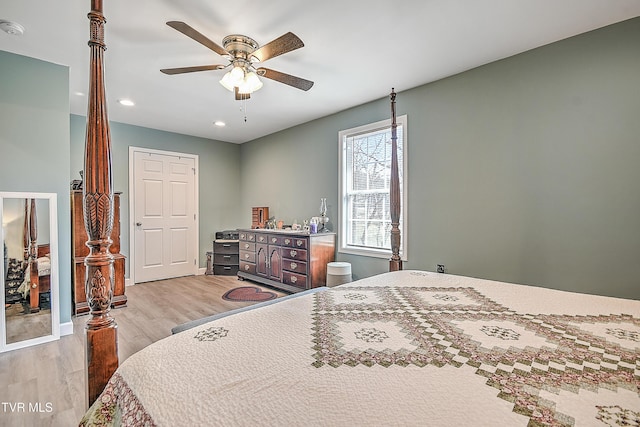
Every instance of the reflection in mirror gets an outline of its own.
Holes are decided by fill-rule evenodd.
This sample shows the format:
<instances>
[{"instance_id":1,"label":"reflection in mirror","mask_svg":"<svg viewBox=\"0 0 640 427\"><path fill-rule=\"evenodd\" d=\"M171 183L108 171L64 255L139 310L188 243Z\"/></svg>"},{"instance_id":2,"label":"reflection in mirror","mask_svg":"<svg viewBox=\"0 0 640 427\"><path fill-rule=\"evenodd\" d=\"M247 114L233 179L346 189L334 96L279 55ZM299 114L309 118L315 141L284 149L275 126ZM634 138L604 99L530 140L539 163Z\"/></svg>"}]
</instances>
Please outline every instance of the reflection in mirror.
<instances>
[{"instance_id":1,"label":"reflection in mirror","mask_svg":"<svg viewBox=\"0 0 640 427\"><path fill-rule=\"evenodd\" d=\"M57 240L56 203L55 194L31 193L0 193L2 226L2 252L4 260L2 265L3 303L2 329L3 335L2 351L48 341L59 337L59 327L57 265Z\"/></svg>"}]
</instances>

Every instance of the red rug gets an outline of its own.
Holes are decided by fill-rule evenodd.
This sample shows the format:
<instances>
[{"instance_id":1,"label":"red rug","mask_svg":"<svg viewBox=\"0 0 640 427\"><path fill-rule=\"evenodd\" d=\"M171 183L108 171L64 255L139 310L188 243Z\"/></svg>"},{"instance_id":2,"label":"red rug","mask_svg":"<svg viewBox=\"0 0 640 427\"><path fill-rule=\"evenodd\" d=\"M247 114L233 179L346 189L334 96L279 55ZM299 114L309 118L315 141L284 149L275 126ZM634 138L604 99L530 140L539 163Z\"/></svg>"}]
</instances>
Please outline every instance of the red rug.
<instances>
[{"instance_id":1,"label":"red rug","mask_svg":"<svg viewBox=\"0 0 640 427\"><path fill-rule=\"evenodd\" d=\"M230 290L225 293L222 298L225 300L241 302L248 301L254 302L265 301L277 298L277 294L268 291L264 291L257 287L246 286L244 287L238 287Z\"/></svg>"}]
</instances>

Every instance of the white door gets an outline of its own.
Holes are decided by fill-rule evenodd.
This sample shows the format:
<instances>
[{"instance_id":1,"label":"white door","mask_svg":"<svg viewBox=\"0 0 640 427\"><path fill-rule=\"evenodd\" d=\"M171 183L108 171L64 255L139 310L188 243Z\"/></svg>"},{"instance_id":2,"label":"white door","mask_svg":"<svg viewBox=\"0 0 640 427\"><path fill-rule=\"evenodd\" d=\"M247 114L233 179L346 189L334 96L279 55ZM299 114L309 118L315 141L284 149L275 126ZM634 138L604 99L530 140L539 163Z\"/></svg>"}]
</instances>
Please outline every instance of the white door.
<instances>
[{"instance_id":1,"label":"white door","mask_svg":"<svg viewBox=\"0 0 640 427\"><path fill-rule=\"evenodd\" d=\"M133 217L135 255L134 260L134 278L136 283L195 274L196 270L196 223L195 192L196 160L192 157L186 157L150 152L133 151L134 166Z\"/></svg>"}]
</instances>

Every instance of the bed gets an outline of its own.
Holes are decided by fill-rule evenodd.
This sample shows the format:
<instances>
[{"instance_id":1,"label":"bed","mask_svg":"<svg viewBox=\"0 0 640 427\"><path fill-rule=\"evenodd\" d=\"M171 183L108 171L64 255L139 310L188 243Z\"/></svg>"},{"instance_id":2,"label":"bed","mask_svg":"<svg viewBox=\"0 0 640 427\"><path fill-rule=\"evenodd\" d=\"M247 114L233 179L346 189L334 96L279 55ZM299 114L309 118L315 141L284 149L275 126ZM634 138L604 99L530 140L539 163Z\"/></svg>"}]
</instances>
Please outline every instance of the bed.
<instances>
[{"instance_id":1,"label":"bed","mask_svg":"<svg viewBox=\"0 0 640 427\"><path fill-rule=\"evenodd\" d=\"M87 380L89 408L80 425L106 425L284 425L288 426L421 425L639 425L640 417L640 301L595 296L417 270L405 271L399 256L400 234L398 226L400 206L395 130L395 94L392 90L391 253L389 272L332 288L317 289L230 315L224 314L181 327L182 331L147 347L117 366L117 327L110 315L112 261L104 248L108 242L113 219L110 141L102 75L104 50L102 0L91 0L90 23L91 70L85 153L84 214L91 253L87 258L87 295L91 316L86 325Z\"/></svg>"},{"instance_id":2,"label":"bed","mask_svg":"<svg viewBox=\"0 0 640 427\"><path fill-rule=\"evenodd\" d=\"M486 425L596 425L626 421L635 426L640 419L640 301L594 296L430 272L407 270L387 273L225 317L193 327L154 344L131 356L121 365L83 421L84 425L177 425Z\"/></svg>"}]
</instances>

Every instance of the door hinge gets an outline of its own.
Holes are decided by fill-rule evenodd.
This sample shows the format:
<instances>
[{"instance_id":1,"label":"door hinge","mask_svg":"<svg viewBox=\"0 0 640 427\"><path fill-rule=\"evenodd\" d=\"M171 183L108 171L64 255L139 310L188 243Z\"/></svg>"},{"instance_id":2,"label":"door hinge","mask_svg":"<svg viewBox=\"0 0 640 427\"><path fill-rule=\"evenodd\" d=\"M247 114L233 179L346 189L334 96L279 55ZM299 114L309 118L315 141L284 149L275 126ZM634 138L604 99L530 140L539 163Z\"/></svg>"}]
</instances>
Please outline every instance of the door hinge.
<instances>
[{"instance_id":1,"label":"door hinge","mask_svg":"<svg viewBox=\"0 0 640 427\"><path fill-rule=\"evenodd\" d=\"M196 220L196 215L194 212L193 219Z\"/></svg>"},{"instance_id":2,"label":"door hinge","mask_svg":"<svg viewBox=\"0 0 640 427\"><path fill-rule=\"evenodd\" d=\"M196 265L196 259L194 259L194 265Z\"/></svg>"},{"instance_id":3,"label":"door hinge","mask_svg":"<svg viewBox=\"0 0 640 427\"><path fill-rule=\"evenodd\" d=\"M196 167L192 168L194 175L196 174L196 168L194 168Z\"/></svg>"}]
</instances>

